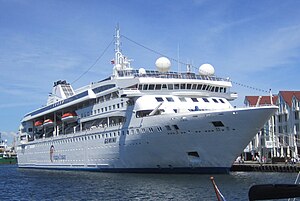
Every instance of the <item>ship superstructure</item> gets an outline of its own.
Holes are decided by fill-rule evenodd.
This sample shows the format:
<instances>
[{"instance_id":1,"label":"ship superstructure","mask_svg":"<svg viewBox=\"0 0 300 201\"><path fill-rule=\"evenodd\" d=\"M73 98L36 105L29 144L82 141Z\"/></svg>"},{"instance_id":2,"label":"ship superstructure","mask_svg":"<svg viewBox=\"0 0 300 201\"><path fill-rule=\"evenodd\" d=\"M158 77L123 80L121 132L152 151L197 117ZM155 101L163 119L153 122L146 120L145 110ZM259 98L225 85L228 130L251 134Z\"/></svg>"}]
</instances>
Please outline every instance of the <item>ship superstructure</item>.
<instances>
[{"instance_id":1,"label":"ship superstructure","mask_svg":"<svg viewBox=\"0 0 300 201\"><path fill-rule=\"evenodd\" d=\"M170 71L170 61L163 56L156 61L157 70L133 69L130 65L130 60L121 53L120 46L120 34L117 28L115 54L113 71L112 75L98 82L94 82L75 91L67 81L58 81L54 83L52 92L48 99L46 106L26 114L21 123L17 149L19 167L28 168L67 169L124 172L227 172L235 159L272 114L277 110L277 106L269 106L246 108L233 108L229 101L237 98L237 94L230 91L232 81L214 76L214 70L211 65L205 64L200 67L198 75L189 71L184 73Z\"/></svg>"}]
</instances>

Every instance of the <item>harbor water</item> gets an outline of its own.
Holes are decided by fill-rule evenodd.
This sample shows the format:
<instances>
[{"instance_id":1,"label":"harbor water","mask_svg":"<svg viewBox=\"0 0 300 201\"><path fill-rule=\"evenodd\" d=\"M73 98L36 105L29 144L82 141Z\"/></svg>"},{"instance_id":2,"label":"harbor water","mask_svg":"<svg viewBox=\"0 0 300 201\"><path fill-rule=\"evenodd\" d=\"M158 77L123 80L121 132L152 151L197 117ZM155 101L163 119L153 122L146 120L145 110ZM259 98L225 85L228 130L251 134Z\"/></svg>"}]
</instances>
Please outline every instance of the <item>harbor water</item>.
<instances>
[{"instance_id":1,"label":"harbor water","mask_svg":"<svg viewBox=\"0 0 300 201\"><path fill-rule=\"evenodd\" d=\"M1 200L99 200L196 200L217 200L209 177L213 176L220 190L227 200L248 200L248 191L251 186L255 184L278 183L294 183L298 173L238 172L231 172L230 174L212 175L174 174L156 174L114 173L71 171L41 170L20 169L15 165L0 165L0 184L1 188L0 195Z\"/></svg>"}]
</instances>

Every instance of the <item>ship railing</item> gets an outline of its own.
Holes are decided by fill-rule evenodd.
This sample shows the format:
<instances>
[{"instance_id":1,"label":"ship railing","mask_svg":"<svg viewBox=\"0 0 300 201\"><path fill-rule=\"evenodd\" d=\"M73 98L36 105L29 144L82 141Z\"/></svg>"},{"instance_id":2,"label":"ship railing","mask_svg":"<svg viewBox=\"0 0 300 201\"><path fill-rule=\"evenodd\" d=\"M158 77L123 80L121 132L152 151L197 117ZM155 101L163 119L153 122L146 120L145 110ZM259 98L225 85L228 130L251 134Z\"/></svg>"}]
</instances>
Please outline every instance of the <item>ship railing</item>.
<instances>
[{"instance_id":1,"label":"ship railing","mask_svg":"<svg viewBox=\"0 0 300 201\"><path fill-rule=\"evenodd\" d=\"M258 107L271 106L276 106L273 104L261 104L257 105L247 105L243 107L249 108L250 106L250 108L253 107Z\"/></svg>"},{"instance_id":2,"label":"ship railing","mask_svg":"<svg viewBox=\"0 0 300 201\"><path fill-rule=\"evenodd\" d=\"M214 76L200 75L198 75L194 73L188 73L168 72L162 72L150 70L146 70L146 73L140 73L139 70L129 70L124 71L119 71L118 74L119 77L145 77L156 78L175 79L191 79L202 80L221 81L230 81L230 79L228 78L222 78Z\"/></svg>"}]
</instances>

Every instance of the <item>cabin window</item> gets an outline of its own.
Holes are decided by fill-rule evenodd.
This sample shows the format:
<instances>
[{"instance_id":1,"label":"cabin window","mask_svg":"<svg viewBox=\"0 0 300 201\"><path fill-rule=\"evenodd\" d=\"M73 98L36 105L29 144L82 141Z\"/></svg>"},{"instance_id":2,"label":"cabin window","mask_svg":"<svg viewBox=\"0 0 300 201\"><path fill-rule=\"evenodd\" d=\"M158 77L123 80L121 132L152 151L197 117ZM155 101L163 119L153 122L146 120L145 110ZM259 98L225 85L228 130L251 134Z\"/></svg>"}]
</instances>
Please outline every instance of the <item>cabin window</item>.
<instances>
[{"instance_id":1,"label":"cabin window","mask_svg":"<svg viewBox=\"0 0 300 201\"><path fill-rule=\"evenodd\" d=\"M216 127L224 127L224 124L220 121L213 121L212 124Z\"/></svg>"},{"instance_id":2,"label":"cabin window","mask_svg":"<svg viewBox=\"0 0 300 201\"><path fill-rule=\"evenodd\" d=\"M170 126L168 125L165 126L168 131L172 130Z\"/></svg>"},{"instance_id":3,"label":"cabin window","mask_svg":"<svg viewBox=\"0 0 300 201\"><path fill-rule=\"evenodd\" d=\"M186 97L179 97L179 100L182 102L187 102L185 98Z\"/></svg>"},{"instance_id":4,"label":"cabin window","mask_svg":"<svg viewBox=\"0 0 300 201\"><path fill-rule=\"evenodd\" d=\"M174 102L173 98L171 97L166 97L167 101L170 102Z\"/></svg>"},{"instance_id":5,"label":"cabin window","mask_svg":"<svg viewBox=\"0 0 300 201\"><path fill-rule=\"evenodd\" d=\"M213 98L212 100L216 103L218 103L218 100Z\"/></svg>"},{"instance_id":6,"label":"cabin window","mask_svg":"<svg viewBox=\"0 0 300 201\"><path fill-rule=\"evenodd\" d=\"M206 98L202 98L204 102L208 102L207 103L210 101Z\"/></svg>"},{"instance_id":7,"label":"cabin window","mask_svg":"<svg viewBox=\"0 0 300 201\"><path fill-rule=\"evenodd\" d=\"M187 156L200 157L198 153L199 152L194 151L192 152L188 152L187 154L189 155Z\"/></svg>"},{"instance_id":8,"label":"cabin window","mask_svg":"<svg viewBox=\"0 0 300 201\"><path fill-rule=\"evenodd\" d=\"M163 98L161 97L155 97L158 103L159 102L163 102Z\"/></svg>"},{"instance_id":9,"label":"cabin window","mask_svg":"<svg viewBox=\"0 0 300 201\"><path fill-rule=\"evenodd\" d=\"M173 125L173 127L177 130L179 130L179 127L177 125Z\"/></svg>"},{"instance_id":10,"label":"cabin window","mask_svg":"<svg viewBox=\"0 0 300 201\"><path fill-rule=\"evenodd\" d=\"M149 114L153 111L151 110L141 110L136 112L136 117L139 118L149 116Z\"/></svg>"}]
</instances>

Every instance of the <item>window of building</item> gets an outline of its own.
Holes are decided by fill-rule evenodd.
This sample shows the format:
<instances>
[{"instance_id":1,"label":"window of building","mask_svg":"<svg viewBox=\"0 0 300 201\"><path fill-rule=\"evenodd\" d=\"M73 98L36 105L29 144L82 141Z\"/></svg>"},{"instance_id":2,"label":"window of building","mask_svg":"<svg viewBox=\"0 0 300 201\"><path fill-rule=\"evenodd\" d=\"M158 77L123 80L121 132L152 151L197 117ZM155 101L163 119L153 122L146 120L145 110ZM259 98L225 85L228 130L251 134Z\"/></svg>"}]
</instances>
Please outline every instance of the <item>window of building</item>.
<instances>
[{"instance_id":1,"label":"window of building","mask_svg":"<svg viewBox=\"0 0 300 201\"><path fill-rule=\"evenodd\" d=\"M299 118L299 112L297 111L295 111L295 120L298 120Z\"/></svg>"}]
</instances>

